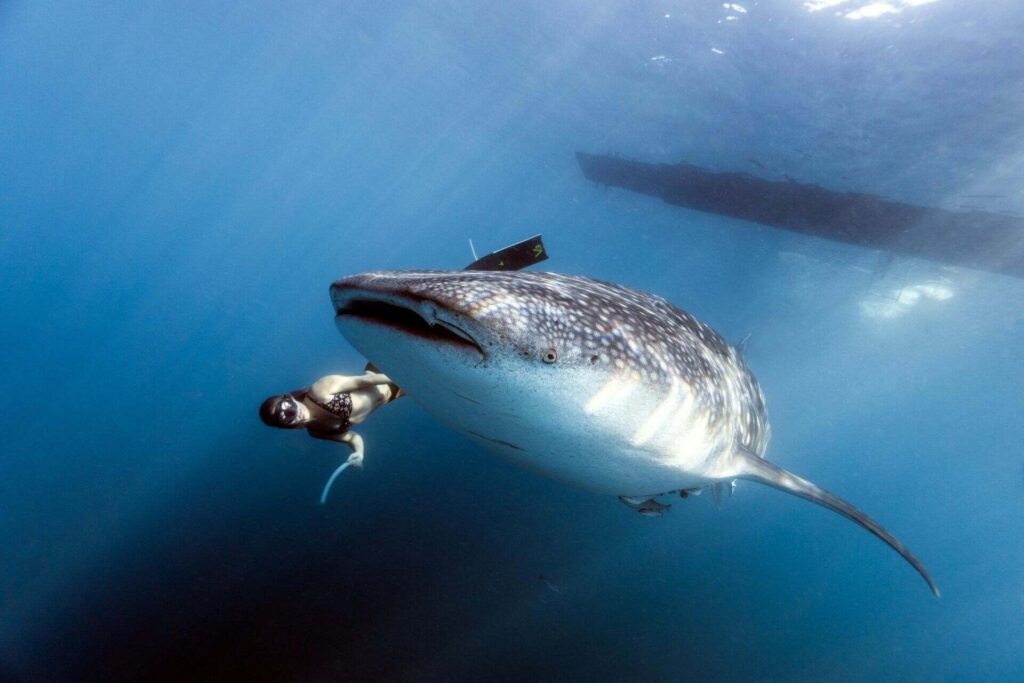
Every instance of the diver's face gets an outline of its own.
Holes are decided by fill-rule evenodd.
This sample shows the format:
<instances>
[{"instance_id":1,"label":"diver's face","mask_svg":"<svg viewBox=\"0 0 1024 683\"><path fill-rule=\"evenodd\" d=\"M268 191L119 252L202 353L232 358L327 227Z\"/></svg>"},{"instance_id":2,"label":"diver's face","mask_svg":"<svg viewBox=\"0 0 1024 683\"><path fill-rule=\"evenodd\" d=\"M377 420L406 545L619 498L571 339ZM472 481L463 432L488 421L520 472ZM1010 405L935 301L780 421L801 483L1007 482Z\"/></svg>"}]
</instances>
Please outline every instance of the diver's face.
<instances>
[{"instance_id":1,"label":"diver's face","mask_svg":"<svg viewBox=\"0 0 1024 683\"><path fill-rule=\"evenodd\" d=\"M308 413L303 405L293 397L289 395L284 395L278 403L276 411L276 416L278 424L284 428L294 428L302 426Z\"/></svg>"}]
</instances>

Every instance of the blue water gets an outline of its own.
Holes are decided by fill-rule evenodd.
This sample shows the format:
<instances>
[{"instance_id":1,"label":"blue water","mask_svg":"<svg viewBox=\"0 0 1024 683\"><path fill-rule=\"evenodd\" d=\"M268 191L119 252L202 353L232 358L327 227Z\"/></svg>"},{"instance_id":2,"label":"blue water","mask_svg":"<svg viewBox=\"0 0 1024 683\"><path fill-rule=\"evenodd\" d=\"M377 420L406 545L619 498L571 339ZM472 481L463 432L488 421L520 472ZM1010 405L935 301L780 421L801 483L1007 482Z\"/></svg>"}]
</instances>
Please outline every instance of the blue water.
<instances>
[{"instance_id":1,"label":"blue water","mask_svg":"<svg viewBox=\"0 0 1024 683\"><path fill-rule=\"evenodd\" d=\"M882 270L876 253L682 209L584 181L572 155L578 150L768 174L934 206L1024 213L1024 11L1017 2L842 2L814 11L799 0L749 3L635 2L238 3L110 2L91 7L14 0L0 4L0 388L4 428L0 436L0 678L15 680L1020 680L1024 675L1024 281L901 258ZM923 560L944 592L938 600L898 556L846 519L745 481L719 510L707 496L677 502L661 520L639 516L613 500L540 478L481 452L405 400L386 407L361 428L368 449L365 467L341 475L325 507L317 499L342 447L263 427L255 413L261 399L333 372L359 372L364 362L334 328L326 287L343 274L382 268L460 268L470 260L468 238L488 251L537 232L545 234L552 270L607 279L663 295L737 341L749 333L748 362L763 384L775 432L767 457L839 493L885 524Z\"/></svg>"}]
</instances>

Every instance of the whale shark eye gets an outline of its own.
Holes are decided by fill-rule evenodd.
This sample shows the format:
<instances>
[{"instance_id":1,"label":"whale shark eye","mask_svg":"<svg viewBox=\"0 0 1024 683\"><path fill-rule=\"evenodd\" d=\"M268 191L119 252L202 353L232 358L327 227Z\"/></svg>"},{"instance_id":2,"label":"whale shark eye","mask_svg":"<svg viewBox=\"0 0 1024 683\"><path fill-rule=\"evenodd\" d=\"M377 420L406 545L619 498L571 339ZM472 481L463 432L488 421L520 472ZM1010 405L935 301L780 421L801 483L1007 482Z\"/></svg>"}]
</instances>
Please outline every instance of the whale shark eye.
<instances>
[{"instance_id":1,"label":"whale shark eye","mask_svg":"<svg viewBox=\"0 0 1024 683\"><path fill-rule=\"evenodd\" d=\"M549 348L543 354L542 358L545 363L551 364L557 361L557 354L555 349Z\"/></svg>"}]
</instances>

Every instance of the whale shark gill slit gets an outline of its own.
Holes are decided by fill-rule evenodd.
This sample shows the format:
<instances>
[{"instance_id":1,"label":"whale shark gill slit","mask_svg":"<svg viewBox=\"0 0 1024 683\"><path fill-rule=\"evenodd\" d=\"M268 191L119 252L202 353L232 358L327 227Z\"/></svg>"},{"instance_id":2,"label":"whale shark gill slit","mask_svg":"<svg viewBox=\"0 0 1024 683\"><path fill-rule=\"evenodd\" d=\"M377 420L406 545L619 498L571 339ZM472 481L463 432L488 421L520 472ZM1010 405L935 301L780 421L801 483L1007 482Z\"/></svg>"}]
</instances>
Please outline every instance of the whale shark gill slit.
<instances>
[{"instance_id":1,"label":"whale shark gill slit","mask_svg":"<svg viewBox=\"0 0 1024 683\"><path fill-rule=\"evenodd\" d=\"M513 443L506 441L490 437L468 429L467 432L479 438L511 448L520 451L524 451L525 449Z\"/></svg>"},{"instance_id":2,"label":"whale shark gill slit","mask_svg":"<svg viewBox=\"0 0 1024 683\"><path fill-rule=\"evenodd\" d=\"M395 329L404 333L431 341L453 344L472 350L484 356L483 348L467 333L453 324L445 321L437 321L430 323L414 310L384 301L354 299L347 302L345 306L337 311L337 317L351 317Z\"/></svg>"},{"instance_id":3,"label":"whale shark gill slit","mask_svg":"<svg viewBox=\"0 0 1024 683\"><path fill-rule=\"evenodd\" d=\"M453 390L452 389L452 393L456 396L468 402L478 405L482 405L481 401L475 399Z\"/></svg>"}]
</instances>

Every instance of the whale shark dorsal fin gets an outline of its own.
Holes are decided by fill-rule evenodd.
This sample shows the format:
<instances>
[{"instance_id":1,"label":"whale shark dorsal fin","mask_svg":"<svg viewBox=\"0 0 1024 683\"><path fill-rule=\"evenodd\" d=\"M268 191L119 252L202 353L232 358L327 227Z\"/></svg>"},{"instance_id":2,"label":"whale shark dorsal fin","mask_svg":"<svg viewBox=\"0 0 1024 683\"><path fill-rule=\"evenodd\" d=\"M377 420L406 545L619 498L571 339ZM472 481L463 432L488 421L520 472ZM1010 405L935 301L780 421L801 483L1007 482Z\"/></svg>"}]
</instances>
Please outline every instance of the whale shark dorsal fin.
<instances>
[{"instance_id":1,"label":"whale shark dorsal fin","mask_svg":"<svg viewBox=\"0 0 1024 683\"><path fill-rule=\"evenodd\" d=\"M737 450L740 468L739 477L757 481L810 501L836 512L861 526L885 542L903 557L924 579L936 597L940 595L939 591L927 570L915 556L899 541L880 525L854 506L816 485L771 463L739 446Z\"/></svg>"}]
</instances>

